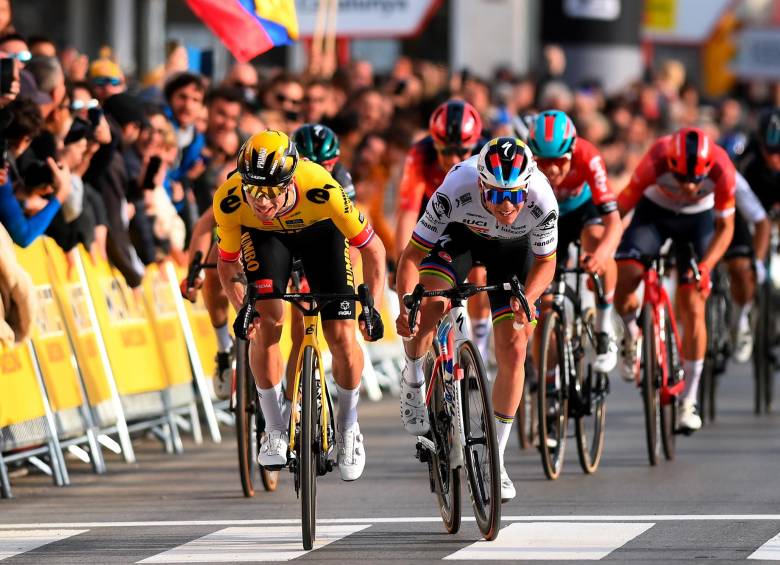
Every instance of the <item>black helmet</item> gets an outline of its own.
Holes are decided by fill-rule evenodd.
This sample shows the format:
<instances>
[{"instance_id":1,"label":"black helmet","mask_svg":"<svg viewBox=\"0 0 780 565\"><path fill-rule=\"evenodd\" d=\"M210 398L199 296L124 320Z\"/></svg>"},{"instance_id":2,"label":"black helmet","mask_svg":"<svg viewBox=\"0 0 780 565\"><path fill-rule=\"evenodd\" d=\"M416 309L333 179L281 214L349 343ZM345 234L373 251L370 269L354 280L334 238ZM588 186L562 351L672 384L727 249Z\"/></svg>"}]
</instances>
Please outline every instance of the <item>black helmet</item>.
<instances>
[{"instance_id":1,"label":"black helmet","mask_svg":"<svg viewBox=\"0 0 780 565\"><path fill-rule=\"evenodd\" d=\"M299 160L299 156L295 145L284 132L273 130L267 130L262 132L255 134L246 141L240 150L237 159L237 168L242 178L244 185L266 187L279 187L286 186L293 177Z\"/></svg>"},{"instance_id":2,"label":"black helmet","mask_svg":"<svg viewBox=\"0 0 780 565\"><path fill-rule=\"evenodd\" d=\"M304 124L293 133L293 139L301 156L319 164L329 161L336 158L340 155L340 146L338 138L334 132L327 126L320 124Z\"/></svg>"},{"instance_id":3,"label":"black helmet","mask_svg":"<svg viewBox=\"0 0 780 565\"><path fill-rule=\"evenodd\" d=\"M760 143L764 148L773 152L780 150L780 108L776 107L764 113L760 118L758 134Z\"/></svg>"}]
</instances>

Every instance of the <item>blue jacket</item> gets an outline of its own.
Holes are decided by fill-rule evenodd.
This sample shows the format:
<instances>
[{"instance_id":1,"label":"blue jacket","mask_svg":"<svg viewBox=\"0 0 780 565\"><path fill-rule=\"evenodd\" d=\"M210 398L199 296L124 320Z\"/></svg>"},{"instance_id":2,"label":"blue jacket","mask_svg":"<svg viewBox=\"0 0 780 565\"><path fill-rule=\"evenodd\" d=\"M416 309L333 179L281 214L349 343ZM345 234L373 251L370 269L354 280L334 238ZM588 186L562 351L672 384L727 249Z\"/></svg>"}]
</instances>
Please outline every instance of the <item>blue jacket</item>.
<instances>
[{"instance_id":1,"label":"blue jacket","mask_svg":"<svg viewBox=\"0 0 780 565\"><path fill-rule=\"evenodd\" d=\"M6 229L15 243L23 248L31 244L34 240L45 232L54 217L61 208L59 200L53 198L40 212L29 218L24 215L24 211L14 194L10 180L0 186L0 222Z\"/></svg>"}]
</instances>

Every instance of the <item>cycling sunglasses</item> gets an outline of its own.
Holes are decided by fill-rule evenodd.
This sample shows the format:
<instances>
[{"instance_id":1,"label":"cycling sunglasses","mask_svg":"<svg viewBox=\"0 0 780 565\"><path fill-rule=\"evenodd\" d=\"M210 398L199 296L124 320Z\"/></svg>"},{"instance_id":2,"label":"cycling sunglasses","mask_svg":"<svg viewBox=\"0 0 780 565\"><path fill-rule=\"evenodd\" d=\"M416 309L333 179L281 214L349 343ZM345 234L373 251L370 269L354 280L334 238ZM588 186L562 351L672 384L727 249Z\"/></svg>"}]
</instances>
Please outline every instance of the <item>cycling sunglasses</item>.
<instances>
[{"instance_id":1,"label":"cycling sunglasses","mask_svg":"<svg viewBox=\"0 0 780 565\"><path fill-rule=\"evenodd\" d=\"M93 98L87 101L79 100L75 100L72 102L70 107L72 111L77 112L85 109L89 110L90 109L97 108L99 105L99 101Z\"/></svg>"},{"instance_id":2,"label":"cycling sunglasses","mask_svg":"<svg viewBox=\"0 0 780 565\"><path fill-rule=\"evenodd\" d=\"M469 147L452 145L450 146L436 146L436 151L444 156L455 156L464 157L468 155L473 151L473 147Z\"/></svg>"},{"instance_id":3,"label":"cycling sunglasses","mask_svg":"<svg viewBox=\"0 0 780 565\"><path fill-rule=\"evenodd\" d=\"M689 175L683 174L676 172L671 173L677 181L681 183L686 183L699 184L704 181L707 177L707 175Z\"/></svg>"},{"instance_id":4,"label":"cycling sunglasses","mask_svg":"<svg viewBox=\"0 0 780 565\"><path fill-rule=\"evenodd\" d=\"M27 63L32 59L32 55L30 51L25 50L14 54L11 54L10 57L15 59L22 63Z\"/></svg>"},{"instance_id":5,"label":"cycling sunglasses","mask_svg":"<svg viewBox=\"0 0 780 565\"><path fill-rule=\"evenodd\" d=\"M489 202L494 205L500 205L505 200L509 200L511 204L517 206L525 201L527 190L525 189L507 190L502 190L488 187L483 184L483 193L487 202Z\"/></svg>"},{"instance_id":6,"label":"cycling sunglasses","mask_svg":"<svg viewBox=\"0 0 780 565\"><path fill-rule=\"evenodd\" d=\"M121 85L121 80L116 77L96 77L91 80L97 86L101 86L101 87L110 85L115 87Z\"/></svg>"},{"instance_id":7,"label":"cycling sunglasses","mask_svg":"<svg viewBox=\"0 0 780 565\"><path fill-rule=\"evenodd\" d=\"M536 161L539 167L543 169L555 166L561 170L567 163L571 161L572 157L570 152L558 157L554 158L536 157Z\"/></svg>"},{"instance_id":8,"label":"cycling sunglasses","mask_svg":"<svg viewBox=\"0 0 780 565\"><path fill-rule=\"evenodd\" d=\"M290 182L283 185L271 186L262 186L246 184L242 184L242 188L247 195L255 199L266 199L270 200L276 198L285 192L290 185Z\"/></svg>"}]
</instances>

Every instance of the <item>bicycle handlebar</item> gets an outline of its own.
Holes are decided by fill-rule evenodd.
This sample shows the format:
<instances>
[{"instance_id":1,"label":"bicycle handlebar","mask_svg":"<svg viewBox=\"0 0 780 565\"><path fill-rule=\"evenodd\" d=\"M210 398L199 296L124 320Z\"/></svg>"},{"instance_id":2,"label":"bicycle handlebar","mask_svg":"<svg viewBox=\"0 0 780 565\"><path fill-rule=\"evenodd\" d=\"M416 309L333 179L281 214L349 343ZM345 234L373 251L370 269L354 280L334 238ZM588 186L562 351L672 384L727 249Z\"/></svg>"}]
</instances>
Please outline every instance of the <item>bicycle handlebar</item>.
<instances>
[{"instance_id":1,"label":"bicycle handlebar","mask_svg":"<svg viewBox=\"0 0 780 565\"><path fill-rule=\"evenodd\" d=\"M469 283L442 290L426 290L422 284L418 283L412 293L403 297L403 302L408 311L408 326L413 333L416 325L416 319L423 297L442 297L459 302L481 292L488 292L498 290L509 291L513 297L517 298L528 320L531 320L531 310L522 285L516 275L507 282L493 285L479 286Z\"/></svg>"}]
</instances>

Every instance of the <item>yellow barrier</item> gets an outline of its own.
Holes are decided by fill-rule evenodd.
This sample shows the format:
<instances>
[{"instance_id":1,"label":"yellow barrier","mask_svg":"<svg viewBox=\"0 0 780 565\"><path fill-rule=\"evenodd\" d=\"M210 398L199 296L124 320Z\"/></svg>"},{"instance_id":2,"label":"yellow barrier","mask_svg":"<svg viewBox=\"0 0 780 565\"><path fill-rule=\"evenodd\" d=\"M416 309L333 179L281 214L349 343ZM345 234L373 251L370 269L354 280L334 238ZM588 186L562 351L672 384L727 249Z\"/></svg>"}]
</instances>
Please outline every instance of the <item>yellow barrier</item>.
<instances>
[{"instance_id":1,"label":"yellow barrier","mask_svg":"<svg viewBox=\"0 0 780 565\"><path fill-rule=\"evenodd\" d=\"M0 428L22 423L44 417L46 413L42 394L36 378L32 360L26 345L20 344L8 349L0 350L0 403Z\"/></svg>"}]
</instances>

